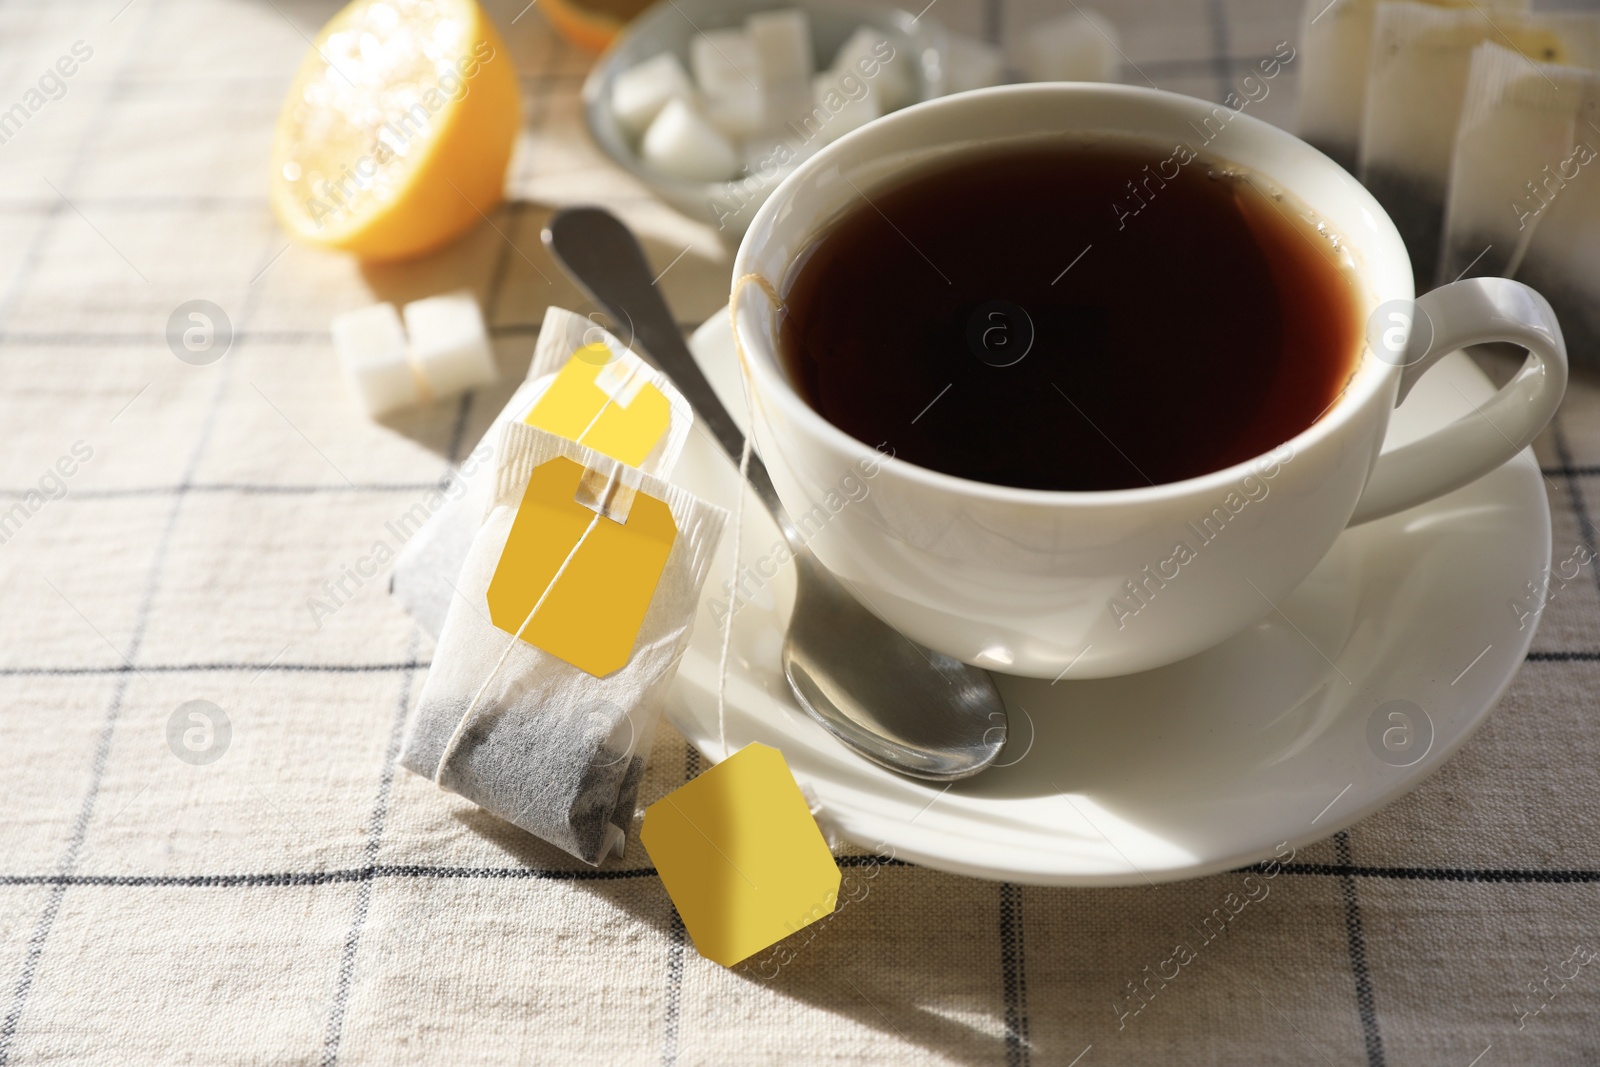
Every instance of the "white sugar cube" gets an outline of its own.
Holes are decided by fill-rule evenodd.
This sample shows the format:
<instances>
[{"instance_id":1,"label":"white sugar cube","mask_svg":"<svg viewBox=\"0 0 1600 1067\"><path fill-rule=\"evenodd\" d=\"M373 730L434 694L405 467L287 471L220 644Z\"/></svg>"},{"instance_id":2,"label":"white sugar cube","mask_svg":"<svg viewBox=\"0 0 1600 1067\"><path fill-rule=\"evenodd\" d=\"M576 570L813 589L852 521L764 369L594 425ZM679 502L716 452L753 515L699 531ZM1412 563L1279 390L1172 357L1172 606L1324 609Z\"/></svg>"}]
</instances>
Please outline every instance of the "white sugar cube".
<instances>
[{"instance_id":1,"label":"white sugar cube","mask_svg":"<svg viewBox=\"0 0 1600 1067\"><path fill-rule=\"evenodd\" d=\"M371 416L378 417L415 403L418 398L417 382L407 355L406 337L399 315L392 303L381 303L335 316L331 323L332 340L338 360L349 384Z\"/></svg>"},{"instance_id":2,"label":"white sugar cube","mask_svg":"<svg viewBox=\"0 0 1600 1067\"><path fill-rule=\"evenodd\" d=\"M763 81L760 62L754 43L744 30L715 30L691 38L691 65L698 87L708 95L726 96L741 91L756 92Z\"/></svg>"},{"instance_id":3,"label":"white sugar cube","mask_svg":"<svg viewBox=\"0 0 1600 1067\"><path fill-rule=\"evenodd\" d=\"M619 124L635 135L643 132L670 99L692 97L693 88L680 60L673 53L662 53L639 63L617 75L612 85L611 102L612 110Z\"/></svg>"},{"instance_id":4,"label":"white sugar cube","mask_svg":"<svg viewBox=\"0 0 1600 1067\"><path fill-rule=\"evenodd\" d=\"M1109 82L1118 80L1122 61L1119 36L1114 25L1100 13L1080 9L1032 27L1026 34L1020 57L1020 66L1031 81L1086 81Z\"/></svg>"},{"instance_id":5,"label":"white sugar cube","mask_svg":"<svg viewBox=\"0 0 1600 1067\"><path fill-rule=\"evenodd\" d=\"M834 59L831 71L840 78L849 75L860 77L870 85L873 93L878 99L881 112L891 111L915 102L917 89L910 63L904 48L898 48L881 32L870 26L862 26L841 46Z\"/></svg>"},{"instance_id":6,"label":"white sugar cube","mask_svg":"<svg viewBox=\"0 0 1600 1067\"><path fill-rule=\"evenodd\" d=\"M404 324L409 337L411 358L435 397L442 397L495 382L498 375L484 322L476 300L471 292L464 290L430 297L406 304L403 310Z\"/></svg>"},{"instance_id":7,"label":"white sugar cube","mask_svg":"<svg viewBox=\"0 0 1600 1067\"><path fill-rule=\"evenodd\" d=\"M734 177L740 168L740 162L733 146L710 122L680 98L669 101L651 124L643 139L642 156L646 165L664 175L702 181L722 181Z\"/></svg>"},{"instance_id":8,"label":"white sugar cube","mask_svg":"<svg viewBox=\"0 0 1600 1067\"><path fill-rule=\"evenodd\" d=\"M851 71L830 71L815 76L813 83L814 113L819 121L826 115L826 120L821 122L821 143L829 143L879 117L884 113L879 93L870 90L864 78Z\"/></svg>"},{"instance_id":9,"label":"white sugar cube","mask_svg":"<svg viewBox=\"0 0 1600 1067\"><path fill-rule=\"evenodd\" d=\"M952 33L947 36L946 65L946 92L953 93L998 85L1002 81L1004 69L1004 55L1000 47L964 35Z\"/></svg>"},{"instance_id":10,"label":"white sugar cube","mask_svg":"<svg viewBox=\"0 0 1600 1067\"><path fill-rule=\"evenodd\" d=\"M768 84L809 80L814 71L811 33L808 16L801 9L780 9L752 14L746 21L747 31L756 51L764 81Z\"/></svg>"},{"instance_id":11,"label":"white sugar cube","mask_svg":"<svg viewBox=\"0 0 1600 1067\"><path fill-rule=\"evenodd\" d=\"M764 128L766 121L763 92L745 87L744 91L710 95L703 97L704 112L709 121L725 136L735 139L751 136Z\"/></svg>"},{"instance_id":12,"label":"white sugar cube","mask_svg":"<svg viewBox=\"0 0 1600 1067\"><path fill-rule=\"evenodd\" d=\"M764 119L761 133L787 136L801 120L811 112L813 104L812 78L808 76L802 80L767 83L763 89Z\"/></svg>"}]
</instances>

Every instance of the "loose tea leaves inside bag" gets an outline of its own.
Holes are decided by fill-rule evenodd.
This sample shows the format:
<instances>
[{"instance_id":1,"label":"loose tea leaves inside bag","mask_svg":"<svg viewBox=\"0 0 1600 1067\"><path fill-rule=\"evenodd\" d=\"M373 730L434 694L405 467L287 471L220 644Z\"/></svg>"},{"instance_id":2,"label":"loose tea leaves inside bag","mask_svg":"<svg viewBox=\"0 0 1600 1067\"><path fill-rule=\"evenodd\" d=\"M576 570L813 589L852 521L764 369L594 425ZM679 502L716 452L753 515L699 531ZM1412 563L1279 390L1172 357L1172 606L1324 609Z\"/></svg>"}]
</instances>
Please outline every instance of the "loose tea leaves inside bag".
<instances>
[{"instance_id":1,"label":"loose tea leaves inside bag","mask_svg":"<svg viewBox=\"0 0 1600 1067\"><path fill-rule=\"evenodd\" d=\"M1590 68L1600 65L1600 15L1489 12L1475 8L1448 10L1415 3L1384 3L1378 7L1359 155L1359 176L1391 216L1406 243L1421 292L1435 276L1454 141L1465 96L1472 51L1485 40L1507 43L1529 60Z\"/></svg>"},{"instance_id":2,"label":"loose tea leaves inside bag","mask_svg":"<svg viewBox=\"0 0 1600 1067\"><path fill-rule=\"evenodd\" d=\"M577 444L517 421L504 425L491 508L471 545L401 757L402 765L591 864L621 851L665 693L687 644L702 585L727 513L685 491Z\"/></svg>"},{"instance_id":3,"label":"loose tea leaves inside bag","mask_svg":"<svg viewBox=\"0 0 1600 1067\"><path fill-rule=\"evenodd\" d=\"M1371 61L1373 32L1378 0L1306 0L1301 19L1300 76L1297 134L1348 169L1355 170ZM1480 7L1497 19L1500 11L1526 11L1531 5L1529 0L1426 0L1431 6L1463 8Z\"/></svg>"},{"instance_id":4,"label":"loose tea leaves inside bag","mask_svg":"<svg viewBox=\"0 0 1600 1067\"><path fill-rule=\"evenodd\" d=\"M527 379L507 403L457 475L461 485L406 543L396 560L389 588L424 629L437 638L455 594L462 563L487 509L493 485L494 465L486 462L505 423L520 419L581 443L649 474L667 478L675 465L693 422L692 409L671 382L608 332L576 313L550 306L542 325ZM412 528L402 516L401 525L409 533Z\"/></svg>"},{"instance_id":5,"label":"loose tea leaves inside bag","mask_svg":"<svg viewBox=\"0 0 1600 1067\"><path fill-rule=\"evenodd\" d=\"M1532 63L1517 53L1488 42L1475 50L1452 163L1440 276L1446 280L1464 273L1516 277L1544 294L1556 312L1573 358L1600 361L1600 72Z\"/></svg>"}]
</instances>

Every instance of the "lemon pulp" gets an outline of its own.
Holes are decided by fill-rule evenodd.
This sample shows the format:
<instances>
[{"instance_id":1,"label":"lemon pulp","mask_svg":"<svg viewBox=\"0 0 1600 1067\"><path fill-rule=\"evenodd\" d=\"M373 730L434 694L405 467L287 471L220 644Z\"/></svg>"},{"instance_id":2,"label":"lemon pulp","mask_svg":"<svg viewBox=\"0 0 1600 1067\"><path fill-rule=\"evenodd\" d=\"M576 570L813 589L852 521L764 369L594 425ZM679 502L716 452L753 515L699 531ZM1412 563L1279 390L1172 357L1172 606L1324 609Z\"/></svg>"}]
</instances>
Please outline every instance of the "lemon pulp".
<instances>
[{"instance_id":1,"label":"lemon pulp","mask_svg":"<svg viewBox=\"0 0 1600 1067\"><path fill-rule=\"evenodd\" d=\"M518 88L511 56L475 0L356 0L334 16L319 34L296 75L276 128L271 175L272 202L279 220L298 240L375 259L399 258L423 253L453 238L499 202L519 120Z\"/></svg>"}]
</instances>

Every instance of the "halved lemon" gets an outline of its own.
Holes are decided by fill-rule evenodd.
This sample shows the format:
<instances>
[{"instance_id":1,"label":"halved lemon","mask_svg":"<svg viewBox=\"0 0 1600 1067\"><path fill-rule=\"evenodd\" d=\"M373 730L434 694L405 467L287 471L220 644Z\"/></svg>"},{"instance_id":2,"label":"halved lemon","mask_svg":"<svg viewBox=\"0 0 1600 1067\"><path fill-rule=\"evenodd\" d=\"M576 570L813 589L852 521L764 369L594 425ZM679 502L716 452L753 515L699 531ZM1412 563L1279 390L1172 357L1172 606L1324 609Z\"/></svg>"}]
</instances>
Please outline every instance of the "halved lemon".
<instances>
[{"instance_id":1,"label":"halved lemon","mask_svg":"<svg viewBox=\"0 0 1600 1067\"><path fill-rule=\"evenodd\" d=\"M271 166L271 203L280 222L297 240L375 260L406 258L434 249L476 223L502 199L506 172L520 120L518 83L510 54L476 0L354 0L324 26L299 69L277 123Z\"/></svg>"}]
</instances>

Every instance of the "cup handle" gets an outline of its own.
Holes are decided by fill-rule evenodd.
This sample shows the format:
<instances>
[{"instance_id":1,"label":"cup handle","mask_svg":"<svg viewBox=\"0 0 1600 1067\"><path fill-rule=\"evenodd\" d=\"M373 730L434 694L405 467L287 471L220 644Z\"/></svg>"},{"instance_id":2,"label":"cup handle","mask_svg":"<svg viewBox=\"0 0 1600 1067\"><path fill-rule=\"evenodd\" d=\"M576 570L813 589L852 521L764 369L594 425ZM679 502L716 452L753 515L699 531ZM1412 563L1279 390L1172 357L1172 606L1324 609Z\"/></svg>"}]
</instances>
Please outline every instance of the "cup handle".
<instances>
[{"instance_id":1,"label":"cup handle","mask_svg":"<svg viewBox=\"0 0 1600 1067\"><path fill-rule=\"evenodd\" d=\"M1379 357L1403 367L1395 404L1402 402L1419 378L1444 356L1472 344L1507 341L1527 349L1527 358L1515 377L1475 411L1425 437L1380 455L1349 523L1355 525L1390 515L1455 490L1494 470L1530 444L1552 418L1561 402L1569 374L1564 340L1554 312L1543 296L1520 282L1496 276L1461 280L1434 290L1415 300L1383 305L1375 312L1369 343Z\"/></svg>"}]
</instances>

